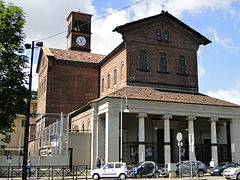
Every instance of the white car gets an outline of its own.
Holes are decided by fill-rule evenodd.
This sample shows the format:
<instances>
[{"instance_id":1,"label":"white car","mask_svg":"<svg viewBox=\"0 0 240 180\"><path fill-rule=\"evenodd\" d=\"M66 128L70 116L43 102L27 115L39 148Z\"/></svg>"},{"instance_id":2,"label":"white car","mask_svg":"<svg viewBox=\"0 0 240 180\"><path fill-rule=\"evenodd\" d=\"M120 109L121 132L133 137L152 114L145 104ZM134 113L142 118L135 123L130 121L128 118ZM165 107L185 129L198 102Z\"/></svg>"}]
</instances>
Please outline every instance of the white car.
<instances>
[{"instance_id":1,"label":"white car","mask_svg":"<svg viewBox=\"0 0 240 180\"><path fill-rule=\"evenodd\" d=\"M97 169L92 170L90 174L91 176L94 180L99 180L101 178L118 178L122 180L126 179L127 177L127 168L126 163L120 162L110 162L106 164L102 167L103 168Z\"/></svg>"},{"instance_id":2,"label":"white car","mask_svg":"<svg viewBox=\"0 0 240 180\"><path fill-rule=\"evenodd\" d=\"M232 167L228 168L223 171L223 176L227 179L235 179L240 180L240 166L236 166L238 167Z\"/></svg>"}]
</instances>

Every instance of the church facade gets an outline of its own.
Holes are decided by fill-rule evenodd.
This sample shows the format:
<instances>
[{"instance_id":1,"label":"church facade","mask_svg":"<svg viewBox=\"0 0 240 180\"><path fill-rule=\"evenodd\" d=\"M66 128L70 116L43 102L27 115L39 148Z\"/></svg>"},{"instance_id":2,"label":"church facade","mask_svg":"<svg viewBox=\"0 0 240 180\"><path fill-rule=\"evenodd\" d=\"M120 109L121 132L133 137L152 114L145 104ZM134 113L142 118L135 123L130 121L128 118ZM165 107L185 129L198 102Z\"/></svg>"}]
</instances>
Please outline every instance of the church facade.
<instances>
[{"instance_id":1,"label":"church facade","mask_svg":"<svg viewBox=\"0 0 240 180\"><path fill-rule=\"evenodd\" d=\"M198 89L197 52L200 45L208 45L211 41L166 11L162 11L160 14L135 21L116 27L114 31L121 33L124 41L106 56L90 53L91 25L91 15L78 12L71 12L67 19L68 23L68 50L61 50L44 47L41 51L37 70L40 76L39 81L40 88L38 110L42 113L58 113L62 112L69 113L70 121L70 128L85 131L91 131L91 156L89 162L93 168L97 158L104 158L106 162L121 160L131 164L151 159L159 164L165 164L179 161L179 147L182 160L195 159L208 163L212 157L216 163L227 161L240 161L240 145L236 142L239 136L240 120L240 106L201 94ZM177 141L175 136L181 132L182 137ZM44 122L48 125L52 122Z\"/></svg>"}]
</instances>

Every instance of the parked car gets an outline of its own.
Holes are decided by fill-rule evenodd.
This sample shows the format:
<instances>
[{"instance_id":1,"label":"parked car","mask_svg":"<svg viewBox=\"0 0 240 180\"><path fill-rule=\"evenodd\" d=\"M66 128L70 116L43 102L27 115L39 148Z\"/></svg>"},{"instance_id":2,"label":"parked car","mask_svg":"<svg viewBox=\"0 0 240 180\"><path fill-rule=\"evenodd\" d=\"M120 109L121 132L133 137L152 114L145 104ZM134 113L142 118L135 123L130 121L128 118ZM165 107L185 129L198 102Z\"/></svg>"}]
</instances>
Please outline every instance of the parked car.
<instances>
[{"instance_id":1,"label":"parked car","mask_svg":"<svg viewBox=\"0 0 240 180\"><path fill-rule=\"evenodd\" d=\"M158 172L159 170L159 176L161 177L165 177L163 178L168 177L169 177L168 167L167 166L163 166L165 167L159 168Z\"/></svg>"},{"instance_id":2,"label":"parked car","mask_svg":"<svg viewBox=\"0 0 240 180\"><path fill-rule=\"evenodd\" d=\"M187 175L188 176L192 174L194 176L198 175L200 177L204 176L205 173L207 173L207 166L203 163L200 161L195 161L191 160L193 161L187 160L189 161L184 161L179 164L178 162L177 167L177 168L176 172L178 176L183 176Z\"/></svg>"},{"instance_id":3,"label":"parked car","mask_svg":"<svg viewBox=\"0 0 240 180\"><path fill-rule=\"evenodd\" d=\"M235 167L230 167L225 169L223 172L223 176L227 179L235 179L240 180L240 166L239 165Z\"/></svg>"},{"instance_id":4,"label":"parked car","mask_svg":"<svg viewBox=\"0 0 240 180\"><path fill-rule=\"evenodd\" d=\"M96 169L92 170L90 174L93 179L95 180L99 180L101 178L120 178L118 179L123 180L127 178L127 168L126 163L120 162L108 162L110 163L106 163L102 168L98 169Z\"/></svg>"},{"instance_id":5,"label":"parked car","mask_svg":"<svg viewBox=\"0 0 240 180\"><path fill-rule=\"evenodd\" d=\"M157 178L159 175L158 168L155 162L151 161L146 161L144 162L138 163L135 167L130 170L128 174L129 174L130 177L140 178L143 177L153 177Z\"/></svg>"},{"instance_id":6,"label":"parked car","mask_svg":"<svg viewBox=\"0 0 240 180\"><path fill-rule=\"evenodd\" d=\"M218 164L218 166L215 166L217 167L211 169L209 173L213 176L214 175L221 175L221 176L223 175L223 171L227 168L232 167L236 167L237 165L237 163L231 162L226 162Z\"/></svg>"}]
</instances>

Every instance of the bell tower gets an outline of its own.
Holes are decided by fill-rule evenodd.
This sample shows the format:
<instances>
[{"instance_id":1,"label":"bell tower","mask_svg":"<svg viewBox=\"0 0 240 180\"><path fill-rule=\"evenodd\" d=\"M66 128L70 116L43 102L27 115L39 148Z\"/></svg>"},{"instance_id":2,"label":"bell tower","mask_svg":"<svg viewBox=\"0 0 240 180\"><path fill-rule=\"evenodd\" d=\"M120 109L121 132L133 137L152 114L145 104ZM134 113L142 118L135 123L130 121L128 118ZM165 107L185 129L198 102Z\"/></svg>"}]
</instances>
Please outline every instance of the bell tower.
<instances>
[{"instance_id":1,"label":"bell tower","mask_svg":"<svg viewBox=\"0 0 240 180\"><path fill-rule=\"evenodd\" d=\"M75 50L80 51L89 52L91 51L90 47L91 49L91 19L92 15L83 13L81 12L76 12L72 11L66 19L68 23L67 43L67 49L70 50Z\"/></svg>"}]
</instances>

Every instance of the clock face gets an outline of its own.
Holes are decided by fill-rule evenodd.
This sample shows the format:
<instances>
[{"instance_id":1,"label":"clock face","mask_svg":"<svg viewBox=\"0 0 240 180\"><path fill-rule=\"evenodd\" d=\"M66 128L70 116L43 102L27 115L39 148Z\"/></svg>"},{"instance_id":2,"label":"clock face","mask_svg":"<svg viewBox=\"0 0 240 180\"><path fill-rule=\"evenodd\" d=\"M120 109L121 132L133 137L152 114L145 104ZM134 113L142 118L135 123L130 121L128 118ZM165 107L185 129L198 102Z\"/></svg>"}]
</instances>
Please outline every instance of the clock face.
<instances>
[{"instance_id":1,"label":"clock face","mask_svg":"<svg viewBox=\"0 0 240 180\"><path fill-rule=\"evenodd\" d=\"M76 38L76 43L80 46L84 46L86 43L86 39L82 36L80 36Z\"/></svg>"}]
</instances>

